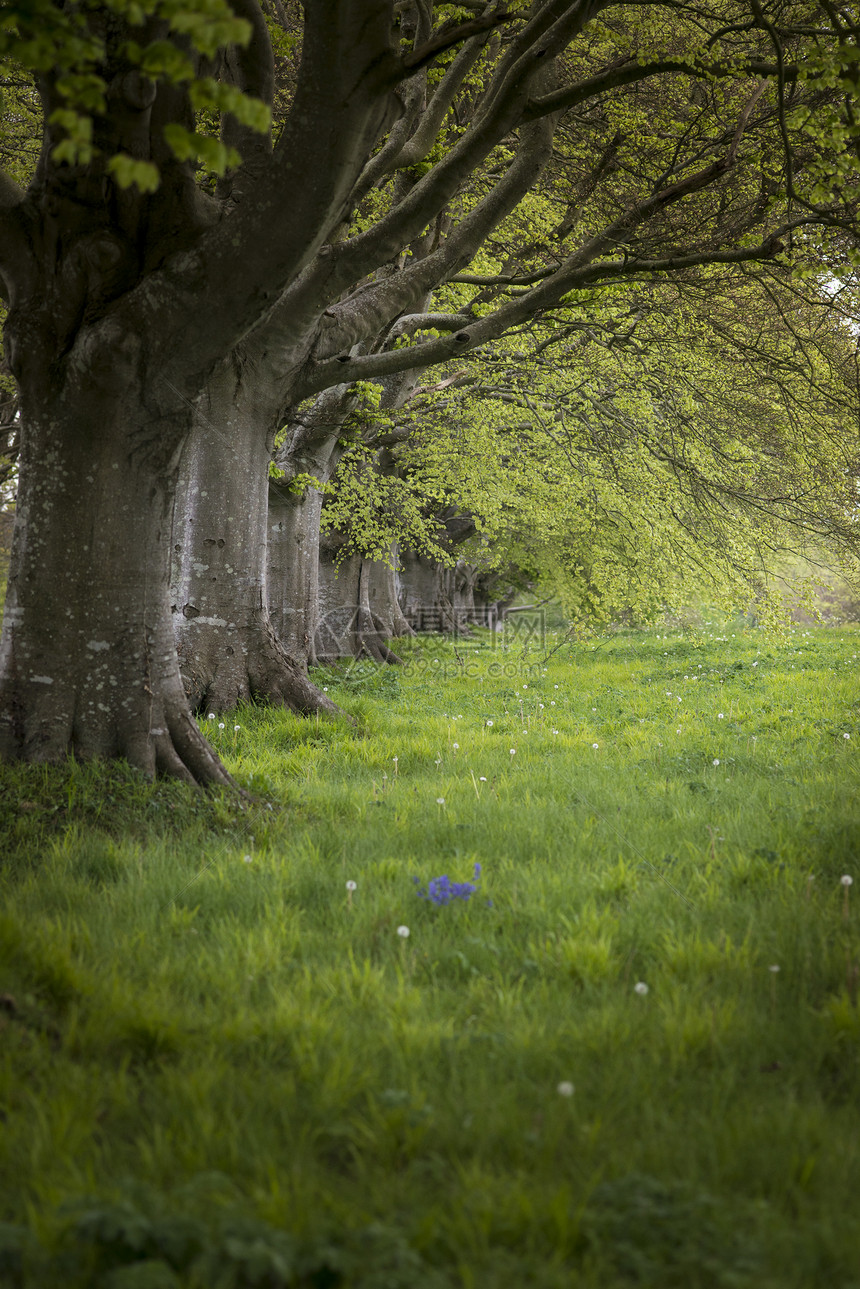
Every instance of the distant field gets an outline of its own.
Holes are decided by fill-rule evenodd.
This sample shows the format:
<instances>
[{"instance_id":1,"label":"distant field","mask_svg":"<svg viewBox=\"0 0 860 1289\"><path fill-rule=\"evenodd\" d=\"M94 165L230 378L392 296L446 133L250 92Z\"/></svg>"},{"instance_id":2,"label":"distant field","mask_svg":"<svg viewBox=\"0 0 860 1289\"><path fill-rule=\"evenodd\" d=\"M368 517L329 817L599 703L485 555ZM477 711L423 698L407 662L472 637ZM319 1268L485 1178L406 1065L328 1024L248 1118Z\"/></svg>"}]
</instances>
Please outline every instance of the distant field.
<instances>
[{"instance_id":1,"label":"distant field","mask_svg":"<svg viewBox=\"0 0 860 1289\"><path fill-rule=\"evenodd\" d=\"M623 1287L860 1288L860 699L858 630L798 629L779 642L754 631L710 626L698 634L621 634L577 646L521 632L506 649L486 633L458 643L430 637L402 644L403 669L356 665L320 679L355 722L321 723L258 707L203 724L251 800L144 782L123 767L0 768L0 1285L140 1289L348 1286L355 1289L619 1289Z\"/></svg>"}]
</instances>

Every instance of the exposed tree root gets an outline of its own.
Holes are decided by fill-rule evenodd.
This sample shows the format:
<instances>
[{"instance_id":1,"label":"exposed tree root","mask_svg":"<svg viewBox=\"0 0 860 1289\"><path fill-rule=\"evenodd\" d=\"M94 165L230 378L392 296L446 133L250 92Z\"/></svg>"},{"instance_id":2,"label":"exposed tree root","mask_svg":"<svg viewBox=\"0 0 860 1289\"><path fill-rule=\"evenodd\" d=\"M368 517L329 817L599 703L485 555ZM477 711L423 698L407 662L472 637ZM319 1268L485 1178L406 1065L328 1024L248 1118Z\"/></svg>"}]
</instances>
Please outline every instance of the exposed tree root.
<instances>
[{"instance_id":1,"label":"exposed tree root","mask_svg":"<svg viewBox=\"0 0 860 1289\"><path fill-rule=\"evenodd\" d=\"M32 683L25 685L7 677L0 689L0 759L39 763L63 763L70 755L81 761L123 759L147 777L171 777L193 785L235 787L231 777L193 719L184 693L177 683L177 694L165 694L156 699L146 685L139 701L117 699L110 705L102 701L98 706L81 698L66 684L61 692Z\"/></svg>"},{"instance_id":2,"label":"exposed tree root","mask_svg":"<svg viewBox=\"0 0 860 1289\"><path fill-rule=\"evenodd\" d=\"M207 636L210 646L207 650L196 649L190 657L189 635L185 632L180 644L180 667L189 700L193 709L199 713L229 711L244 702L255 701L284 706L300 714L336 716L344 713L309 678L304 663L290 656L277 640L269 623L264 622L252 629Z\"/></svg>"}]
</instances>

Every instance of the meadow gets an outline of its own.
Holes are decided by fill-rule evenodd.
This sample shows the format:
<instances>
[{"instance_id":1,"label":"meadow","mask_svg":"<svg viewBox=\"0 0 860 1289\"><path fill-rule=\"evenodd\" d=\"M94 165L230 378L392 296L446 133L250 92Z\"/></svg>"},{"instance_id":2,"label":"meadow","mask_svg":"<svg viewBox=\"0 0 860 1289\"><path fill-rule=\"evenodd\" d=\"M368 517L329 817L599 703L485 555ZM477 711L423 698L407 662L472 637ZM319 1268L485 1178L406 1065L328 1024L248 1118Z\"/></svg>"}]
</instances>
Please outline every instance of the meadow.
<instances>
[{"instance_id":1,"label":"meadow","mask_svg":"<svg viewBox=\"0 0 860 1289\"><path fill-rule=\"evenodd\" d=\"M0 1285L111 1289L330 1289L614 1289L628 1286L857 1289L860 1284L860 951L859 632L805 627L778 638L734 624L695 631L623 632L592 640L423 637L403 644L402 669L355 664L319 677L353 721L320 722L261 707L201 721L247 796L197 792L172 782L147 783L122 766L0 767Z\"/></svg>"}]
</instances>

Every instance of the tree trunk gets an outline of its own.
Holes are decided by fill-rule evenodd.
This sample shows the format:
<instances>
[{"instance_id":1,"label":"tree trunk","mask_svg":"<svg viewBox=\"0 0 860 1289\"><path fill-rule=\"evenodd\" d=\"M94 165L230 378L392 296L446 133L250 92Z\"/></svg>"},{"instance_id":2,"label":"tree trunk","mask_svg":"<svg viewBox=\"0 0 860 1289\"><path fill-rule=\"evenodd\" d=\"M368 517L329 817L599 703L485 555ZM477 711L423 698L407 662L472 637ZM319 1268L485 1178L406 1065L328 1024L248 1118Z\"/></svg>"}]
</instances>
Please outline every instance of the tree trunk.
<instances>
[{"instance_id":1,"label":"tree trunk","mask_svg":"<svg viewBox=\"0 0 860 1289\"><path fill-rule=\"evenodd\" d=\"M398 594L403 616L413 630L420 633L452 633L457 631L459 619L449 594L450 570L425 555L405 549L401 554L398 575Z\"/></svg>"},{"instance_id":2,"label":"tree trunk","mask_svg":"<svg viewBox=\"0 0 860 1289\"><path fill-rule=\"evenodd\" d=\"M20 481L0 657L0 757L61 762L69 753L82 758L121 756L148 775L165 772L190 782L230 784L229 777L192 718L177 667L167 587L177 457L187 425L179 415L160 419L142 375L134 381L130 362L117 381L99 381L67 383L62 395L51 395L46 372L40 399L24 398Z\"/></svg>"},{"instance_id":3,"label":"tree trunk","mask_svg":"<svg viewBox=\"0 0 860 1289\"><path fill-rule=\"evenodd\" d=\"M319 591L320 532L323 493L309 481L327 484L345 451L341 435L346 418L356 405L356 395L345 386L336 386L320 395L289 427L275 458L283 477L269 487L268 604L274 627L288 651L314 665L318 662L316 642L320 616Z\"/></svg>"},{"instance_id":4,"label":"tree trunk","mask_svg":"<svg viewBox=\"0 0 860 1289\"><path fill-rule=\"evenodd\" d=\"M356 552L341 556L345 540L340 534L330 533L321 537L319 583L320 617L317 633L316 652L320 663L332 663L342 658L366 656L379 664L388 663L399 664L402 660L389 647L387 641L394 637L413 634L402 614L397 600L395 565L396 552L392 550L392 564L371 560Z\"/></svg>"},{"instance_id":5,"label":"tree trunk","mask_svg":"<svg viewBox=\"0 0 860 1289\"><path fill-rule=\"evenodd\" d=\"M322 492L309 486L300 496L276 482L269 486L268 515L268 588L270 617L278 637L290 654L306 658L309 667L318 664L315 641L319 617L319 551Z\"/></svg>"},{"instance_id":6,"label":"tree trunk","mask_svg":"<svg viewBox=\"0 0 860 1289\"><path fill-rule=\"evenodd\" d=\"M221 712L248 700L278 701L299 712L338 712L336 706L308 680L305 653L287 651L277 637L269 616L266 571L268 477L271 443L266 438L276 419L261 389L263 377L234 354L216 370L208 383L183 457L174 538L173 610L179 660L185 686L195 709Z\"/></svg>"}]
</instances>

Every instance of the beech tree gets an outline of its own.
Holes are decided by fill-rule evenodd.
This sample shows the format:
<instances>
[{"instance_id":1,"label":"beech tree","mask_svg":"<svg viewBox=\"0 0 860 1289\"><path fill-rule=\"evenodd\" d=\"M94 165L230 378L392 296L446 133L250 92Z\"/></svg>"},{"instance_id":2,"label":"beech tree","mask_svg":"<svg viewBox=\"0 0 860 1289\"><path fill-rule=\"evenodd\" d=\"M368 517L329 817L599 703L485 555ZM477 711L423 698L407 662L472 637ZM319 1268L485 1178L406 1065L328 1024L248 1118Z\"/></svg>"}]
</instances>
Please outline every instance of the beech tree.
<instances>
[{"instance_id":1,"label":"beech tree","mask_svg":"<svg viewBox=\"0 0 860 1289\"><path fill-rule=\"evenodd\" d=\"M265 10L254 0L181 6L162 0L35 8L23 2L9 8L2 51L34 70L44 114L43 145L35 174L25 191L8 174L0 182L0 271L9 305L5 351L21 395L21 483L0 659L0 755L30 759L121 755L140 768L204 782L227 782L225 772L198 730L180 680L168 590L171 553L179 556L179 577L210 573L208 602L177 604L184 622L234 631L233 657L268 652L261 692L293 698L308 682L285 652L269 645L262 543L244 542L242 559L261 551L253 570L224 557L225 586L252 586L240 618L220 610L208 553L229 549L220 516L202 513L215 487L228 485L233 507L257 532L266 494L265 458L276 433L308 399L357 380L390 379L473 350L599 283L681 273L699 264L765 262L794 254L800 235L824 229L813 250L819 262L850 253L855 208L853 88L857 29L852 10L821 3L673 5L547 0L508 12L471 6L320 0L305 7L298 68L284 125L275 143L261 129L276 89ZM551 161L569 184L543 193L557 218L522 262L500 261L493 233L528 205ZM173 528L179 460L191 433L198 437L195 527ZM480 289L463 312L447 313L434 293L464 274ZM227 173L215 188L196 168L199 157ZM221 140L205 134L205 120L220 122ZM448 58L435 84L427 69Z\"/></svg>"}]
</instances>

